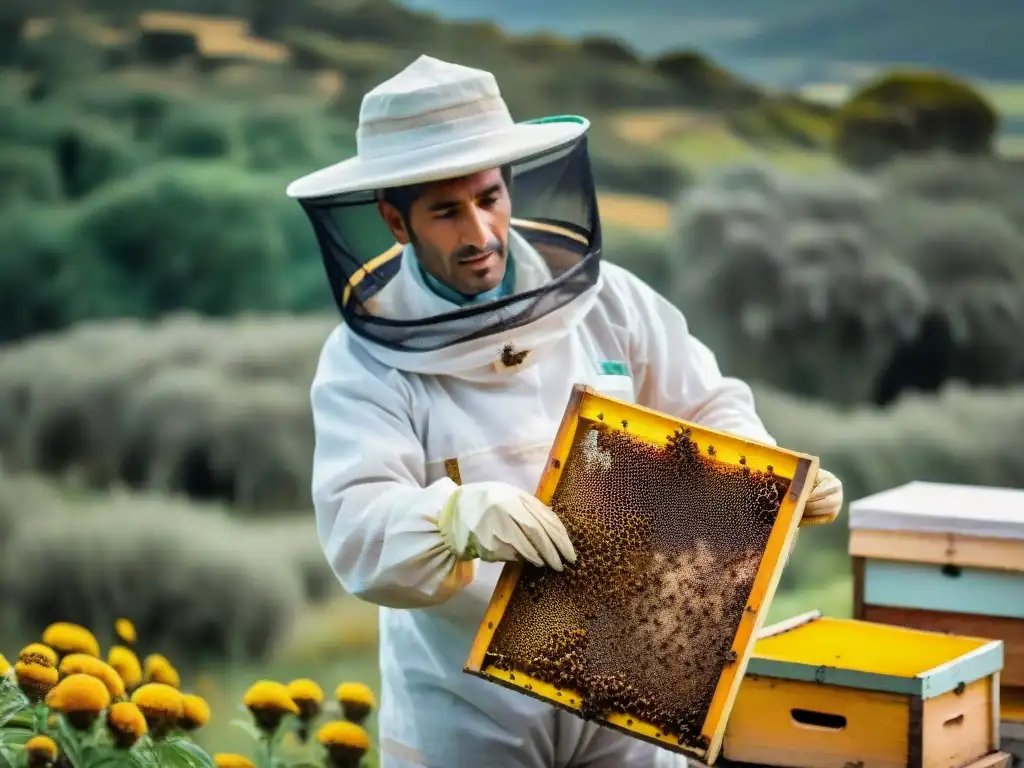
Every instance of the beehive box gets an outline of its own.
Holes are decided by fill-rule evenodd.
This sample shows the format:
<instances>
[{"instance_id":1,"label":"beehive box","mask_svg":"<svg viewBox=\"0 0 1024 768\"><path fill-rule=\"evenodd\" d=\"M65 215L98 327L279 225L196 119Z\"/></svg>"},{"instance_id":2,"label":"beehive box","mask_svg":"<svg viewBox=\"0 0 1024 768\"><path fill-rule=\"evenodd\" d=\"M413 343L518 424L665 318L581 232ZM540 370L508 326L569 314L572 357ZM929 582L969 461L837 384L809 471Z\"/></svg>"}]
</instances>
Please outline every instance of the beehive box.
<instances>
[{"instance_id":1,"label":"beehive box","mask_svg":"<svg viewBox=\"0 0 1024 768\"><path fill-rule=\"evenodd\" d=\"M1001 677L1005 700L1013 699L1010 689L1024 688L1024 491L985 487L914 482L851 503L849 550L854 562L854 618L915 628L1003 640L1005 647L1005 664Z\"/></svg>"},{"instance_id":2,"label":"beehive box","mask_svg":"<svg viewBox=\"0 0 1024 768\"><path fill-rule=\"evenodd\" d=\"M719 752L726 722L753 643L776 588L818 466L817 459L693 425L577 386L573 391L535 495L558 512L577 548L578 563L561 573L514 562L504 568L466 664L465 671L536 697L637 738L711 762Z\"/></svg>"},{"instance_id":3,"label":"beehive box","mask_svg":"<svg viewBox=\"0 0 1024 768\"><path fill-rule=\"evenodd\" d=\"M849 619L823 618L816 611L764 630L758 639L728 725L722 756L731 763L751 763L798 768L960 768L985 759L988 766L999 749L999 673L1003 664L1003 644L997 640L941 634Z\"/></svg>"}]
</instances>

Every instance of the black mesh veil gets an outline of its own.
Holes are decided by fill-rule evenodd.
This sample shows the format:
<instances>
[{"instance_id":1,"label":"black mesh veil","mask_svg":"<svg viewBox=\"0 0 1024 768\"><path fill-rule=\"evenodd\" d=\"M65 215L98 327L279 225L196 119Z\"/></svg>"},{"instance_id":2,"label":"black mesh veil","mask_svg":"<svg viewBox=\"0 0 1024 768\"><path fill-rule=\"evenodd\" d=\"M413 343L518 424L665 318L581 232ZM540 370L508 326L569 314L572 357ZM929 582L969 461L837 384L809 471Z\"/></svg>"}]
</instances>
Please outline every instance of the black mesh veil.
<instances>
[{"instance_id":1,"label":"black mesh veil","mask_svg":"<svg viewBox=\"0 0 1024 768\"><path fill-rule=\"evenodd\" d=\"M553 278L540 287L442 314L411 320L397 320L375 315L373 297L397 275L402 263L402 250L381 217L377 206L383 190L300 200L314 228L333 295L344 320L354 332L388 348L404 351L432 351L527 324L562 306L597 284L600 268L601 236L595 191L585 133L573 141L511 164L511 227L543 258Z\"/></svg>"}]
</instances>

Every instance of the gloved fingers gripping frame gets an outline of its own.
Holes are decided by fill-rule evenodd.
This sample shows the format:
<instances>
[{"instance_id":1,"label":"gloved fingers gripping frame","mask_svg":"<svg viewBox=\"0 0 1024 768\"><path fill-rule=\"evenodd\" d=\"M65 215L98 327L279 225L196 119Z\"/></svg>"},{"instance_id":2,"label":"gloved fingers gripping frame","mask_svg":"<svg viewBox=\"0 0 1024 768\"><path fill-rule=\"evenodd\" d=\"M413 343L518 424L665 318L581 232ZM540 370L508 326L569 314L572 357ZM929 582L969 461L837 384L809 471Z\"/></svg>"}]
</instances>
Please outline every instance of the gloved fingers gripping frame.
<instances>
[{"instance_id":1,"label":"gloved fingers gripping frame","mask_svg":"<svg viewBox=\"0 0 1024 768\"><path fill-rule=\"evenodd\" d=\"M542 256L553 278L540 287L473 306L415 320L396 320L374 315L372 298L400 271L402 249L380 216L377 203L383 198L381 189L300 201L314 228L334 299L346 324L356 333L380 345L399 351L432 351L526 325L567 304L596 284L600 273L601 235L596 195L585 134L580 138L511 164L512 228ZM552 120L579 120L568 116Z\"/></svg>"}]
</instances>

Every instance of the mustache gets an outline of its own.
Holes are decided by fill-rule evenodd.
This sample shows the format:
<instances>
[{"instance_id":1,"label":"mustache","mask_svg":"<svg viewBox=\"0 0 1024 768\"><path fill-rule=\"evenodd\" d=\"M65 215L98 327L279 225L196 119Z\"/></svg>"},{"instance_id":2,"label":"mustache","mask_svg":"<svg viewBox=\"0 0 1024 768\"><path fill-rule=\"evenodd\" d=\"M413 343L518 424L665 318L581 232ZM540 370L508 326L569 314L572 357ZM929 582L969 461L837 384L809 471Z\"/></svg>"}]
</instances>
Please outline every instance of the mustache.
<instances>
[{"instance_id":1,"label":"mustache","mask_svg":"<svg viewBox=\"0 0 1024 768\"><path fill-rule=\"evenodd\" d=\"M504 246L498 239L490 240L482 249L472 245L461 246L451 255L456 261L460 261L474 257L485 253L494 252L500 257L504 257Z\"/></svg>"}]
</instances>

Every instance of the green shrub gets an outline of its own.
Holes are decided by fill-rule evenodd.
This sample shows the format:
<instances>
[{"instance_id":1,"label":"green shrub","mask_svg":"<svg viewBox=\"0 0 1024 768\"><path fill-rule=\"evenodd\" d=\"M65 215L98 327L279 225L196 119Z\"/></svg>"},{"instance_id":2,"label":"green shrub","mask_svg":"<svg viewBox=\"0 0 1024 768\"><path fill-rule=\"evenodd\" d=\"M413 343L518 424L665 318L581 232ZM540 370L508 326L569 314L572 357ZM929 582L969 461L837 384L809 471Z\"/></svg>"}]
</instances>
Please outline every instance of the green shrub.
<instances>
[{"instance_id":1,"label":"green shrub","mask_svg":"<svg viewBox=\"0 0 1024 768\"><path fill-rule=\"evenodd\" d=\"M119 616L132 619L142 640L141 652L163 651L186 667L209 661L265 660L288 631L304 597L298 570L267 539L250 534L246 528L212 510L201 510L155 498L116 493L67 505L62 511L36 515L37 509L22 508L23 522L17 524L0 555L0 595L17 630L31 638L52 621L68 620L92 627L110 627Z\"/></svg>"},{"instance_id":2,"label":"green shrub","mask_svg":"<svg viewBox=\"0 0 1024 768\"><path fill-rule=\"evenodd\" d=\"M62 195L61 182L52 158L46 151L33 147L16 147L0 146L0 210L17 202L36 203L51 203L60 199Z\"/></svg>"},{"instance_id":3,"label":"green shrub","mask_svg":"<svg viewBox=\"0 0 1024 768\"><path fill-rule=\"evenodd\" d=\"M79 274L75 241L67 212L55 206L29 206L23 202L6 206L0 213L0 305L0 344L35 333L61 329L76 318L77 292L83 288L76 278Z\"/></svg>"},{"instance_id":4,"label":"green shrub","mask_svg":"<svg viewBox=\"0 0 1024 768\"><path fill-rule=\"evenodd\" d=\"M899 156L944 151L966 155L989 155L998 126L998 115L993 105L965 81L945 73L932 71L896 71L887 74L857 90L839 110L836 116L834 151L841 161L854 168L869 169L882 165Z\"/></svg>"},{"instance_id":5,"label":"green shrub","mask_svg":"<svg viewBox=\"0 0 1024 768\"><path fill-rule=\"evenodd\" d=\"M77 476L95 488L123 484L230 503L245 511L308 510L312 435L308 393L321 346L335 321L329 316L300 320L281 316L221 323L182 315L151 326L129 321L106 324L82 324L63 334L4 349L0 355L0 452L11 467Z\"/></svg>"},{"instance_id":6,"label":"green shrub","mask_svg":"<svg viewBox=\"0 0 1024 768\"><path fill-rule=\"evenodd\" d=\"M865 179L843 173L809 181L756 167L707 179L682 196L676 209L670 245L673 268L665 292L686 311L692 331L712 347L725 370L795 393L841 403L864 403L874 399L884 372L898 362L902 345L911 343L925 317L936 313L956 330L948 360L940 349L919 350L952 376L985 386L1024 381L1024 354L1016 340L1024 330L1024 256L1019 227L1010 215L1021 199L1008 170L993 171L994 160L978 161L981 178L972 178L973 163L961 159L956 166L965 180L958 187L944 160L934 175L922 168Z\"/></svg>"},{"instance_id":7,"label":"green shrub","mask_svg":"<svg viewBox=\"0 0 1024 768\"><path fill-rule=\"evenodd\" d=\"M123 291L142 307L143 316L155 316L179 310L194 310L213 315L284 308L286 297L286 266L290 257L280 224L283 201L280 187L271 180L245 173L228 164L163 164L151 167L120 183L109 185L88 198L77 213L79 238L92 246L97 269L109 273L113 291Z\"/></svg>"},{"instance_id":8,"label":"green shrub","mask_svg":"<svg viewBox=\"0 0 1024 768\"><path fill-rule=\"evenodd\" d=\"M235 143L235 123L230 117L223 114L224 110L193 109L177 111L165 119L156 138L157 149L163 156L205 159L229 159Z\"/></svg>"}]
</instances>

